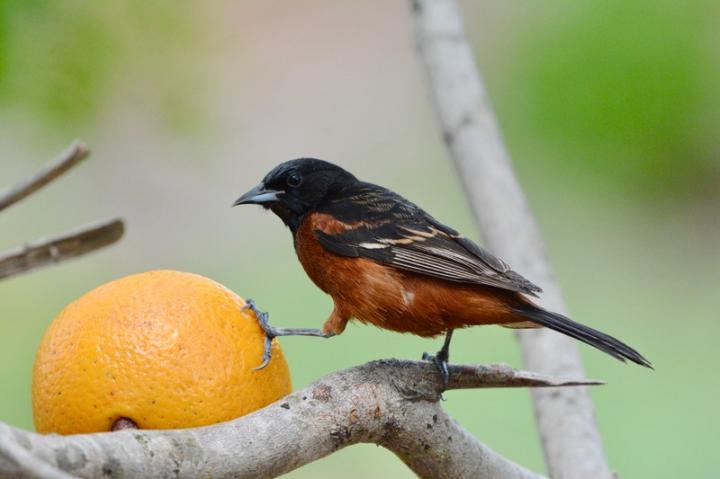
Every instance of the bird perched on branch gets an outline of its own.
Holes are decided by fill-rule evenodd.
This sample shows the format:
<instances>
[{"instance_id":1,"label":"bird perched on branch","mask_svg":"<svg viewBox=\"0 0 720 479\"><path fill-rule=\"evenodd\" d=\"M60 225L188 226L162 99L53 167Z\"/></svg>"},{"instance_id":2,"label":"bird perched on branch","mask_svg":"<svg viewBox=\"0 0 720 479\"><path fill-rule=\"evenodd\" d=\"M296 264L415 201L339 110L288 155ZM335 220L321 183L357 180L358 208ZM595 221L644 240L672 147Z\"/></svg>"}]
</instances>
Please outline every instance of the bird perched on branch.
<instances>
[{"instance_id":1,"label":"bird perched on branch","mask_svg":"<svg viewBox=\"0 0 720 479\"><path fill-rule=\"evenodd\" d=\"M454 230L438 221L413 203L386 188L360 180L344 169L323 160L304 158L282 163L267 174L260 184L237 199L234 205L257 204L275 213L292 232L295 250L304 269L313 282L334 300L334 309L321 329L299 328L277 328L269 325L267 314L256 311L267 336L263 367L269 360L269 347L272 337L290 335L329 337L343 333L348 321L354 319L386 329L428 337L446 334L443 346L435 356L422 356L435 362L446 380L450 342L454 330L471 326L494 324L510 328L531 328L546 327L586 343L622 361L628 360L647 367L652 366L640 353L617 339L536 305L530 298L541 292L540 288L513 270L504 262Z\"/></svg>"}]
</instances>

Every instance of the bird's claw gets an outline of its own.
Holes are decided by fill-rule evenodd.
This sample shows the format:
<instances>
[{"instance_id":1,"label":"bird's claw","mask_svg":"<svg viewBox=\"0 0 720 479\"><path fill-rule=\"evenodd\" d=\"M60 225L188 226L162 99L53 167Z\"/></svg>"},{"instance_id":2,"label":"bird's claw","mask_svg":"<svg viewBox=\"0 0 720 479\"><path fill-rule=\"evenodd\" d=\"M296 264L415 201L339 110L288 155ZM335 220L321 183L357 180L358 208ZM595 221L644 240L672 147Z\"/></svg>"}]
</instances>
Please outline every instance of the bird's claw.
<instances>
[{"instance_id":1,"label":"bird's claw","mask_svg":"<svg viewBox=\"0 0 720 479\"><path fill-rule=\"evenodd\" d=\"M423 352L422 359L434 363L438 370L441 376L443 383L443 390L447 389L449 382L449 372L447 358L443 353L443 351L439 351L436 355L432 355L426 352Z\"/></svg>"},{"instance_id":2,"label":"bird's claw","mask_svg":"<svg viewBox=\"0 0 720 479\"><path fill-rule=\"evenodd\" d=\"M265 334L264 343L264 347L262 359L262 363L258 367L254 368L254 371L258 371L264 369L269 363L272 358L272 354L271 350L272 346L272 341L277 335L274 329L269 323L269 315L267 312L259 310L254 300L248 299L245 306L241 309L246 310L251 310L255 315L261 328Z\"/></svg>"},{"instance_id":3,"label":"bird's claw","mask_svg":"<svg viewBox=\"0 0 720 479\"><path fill-rule=\"evenodd\" d=\"M266 333L265 338L264 345L264 349L262 359L262 363L258 366L253 369L253 371L258 371L264 369L269 363L272 358L271 350L272 342L272 337Z\"/></svg>"}]
</instances>

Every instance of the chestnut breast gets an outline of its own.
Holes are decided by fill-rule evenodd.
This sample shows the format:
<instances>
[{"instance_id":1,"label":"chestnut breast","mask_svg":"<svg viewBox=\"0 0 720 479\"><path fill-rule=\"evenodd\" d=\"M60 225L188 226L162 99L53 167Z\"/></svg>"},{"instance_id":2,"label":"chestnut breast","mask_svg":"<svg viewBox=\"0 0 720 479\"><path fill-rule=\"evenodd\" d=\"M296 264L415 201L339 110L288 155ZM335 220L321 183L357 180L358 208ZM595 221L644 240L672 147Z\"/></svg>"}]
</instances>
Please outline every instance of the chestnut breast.
<instances>
[{"instance_id":1,"label":"chestnut breast","mask_svg":"<svg viewBox=\"0 0 720 479\"><path fill-rule=\"evenodd\" d=\"M319 230L329 234L336 234L349 229L350 227L326 214L313 213L306 216L295 235L295 249L301 264L310 278L320 289L334 297L343 298L354 296L364 290L368 294L377 294L379 289L384 291L390 289L396 290L401 287L399 275L394 270L384 267L374 261L360 257L346 257L337 255L326 250L319 242L314 231Z\"/></svg>"},{"instance_id":2,"label":"chestnut breast","mask_svg":"<svg viewBox=\"0 0 720 479\"><path fill-rule=\"evenodd\" d=\"M440 335L449 329L481 324L497 324L517 321L509 311L507 301L512 299L508 293L494 288L452 282L400 270L363 257L343 257L325 250L317 239L315 231L320 230L329 234L336 234L360 225L347 225L326 214L313 213L306 216L295 235L295 248L299 259L307 274L318 287L333 297L334 301L354 317L382 328L425 336Z\"/></svg>"}]
</instances>

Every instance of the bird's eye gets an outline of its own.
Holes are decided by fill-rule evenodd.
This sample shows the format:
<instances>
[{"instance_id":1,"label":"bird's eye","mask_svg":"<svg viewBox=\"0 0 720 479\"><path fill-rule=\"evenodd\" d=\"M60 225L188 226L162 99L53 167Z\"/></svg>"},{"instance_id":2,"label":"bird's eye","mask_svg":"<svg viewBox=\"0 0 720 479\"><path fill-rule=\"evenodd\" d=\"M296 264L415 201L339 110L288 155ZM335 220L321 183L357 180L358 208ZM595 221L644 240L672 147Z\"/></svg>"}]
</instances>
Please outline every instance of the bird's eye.
<instances>
[{"instance_id":1,"label":"bird's eye","mask_svg":"<svg viewBox=\"0 0 720 479\"><path fill-rule=\"evenodd\" d=\"M294 173L289 176L288 176L286 181L288 186L295 188L301 185L303 180L302 176L298 173Z\"/></svg>"}]
</instances>

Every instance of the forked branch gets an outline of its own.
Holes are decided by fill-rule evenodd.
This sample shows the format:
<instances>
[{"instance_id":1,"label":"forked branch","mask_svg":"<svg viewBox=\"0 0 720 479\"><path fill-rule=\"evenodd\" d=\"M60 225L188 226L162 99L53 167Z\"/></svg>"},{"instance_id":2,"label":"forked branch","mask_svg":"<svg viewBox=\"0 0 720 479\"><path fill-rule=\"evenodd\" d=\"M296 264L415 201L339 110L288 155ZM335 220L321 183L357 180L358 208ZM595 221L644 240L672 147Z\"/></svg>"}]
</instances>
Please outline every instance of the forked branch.
<instances>
[{"instance_id":1,"label":"forked branch","mask_svg":"<svg viewBox=\"0 0 720 479\"><path fill-rule=\"evenodd\" d=\"M136 430L68 436L42 435L17 429L0 423L0 477L76 477L165 477L266 478L278 476L356 443L374 443L390 449L421 478L536 479L541 477L494 452L471 435L443 411L438 402L443 383L434 365L426 362L383 360L332 373L308 386L250 415L224 423L195 429L160 431ZM451 365L449 388L546 387L601 384L596 381L559 379L513 369L505 365Z\"/></svg>"}]
</instances>

